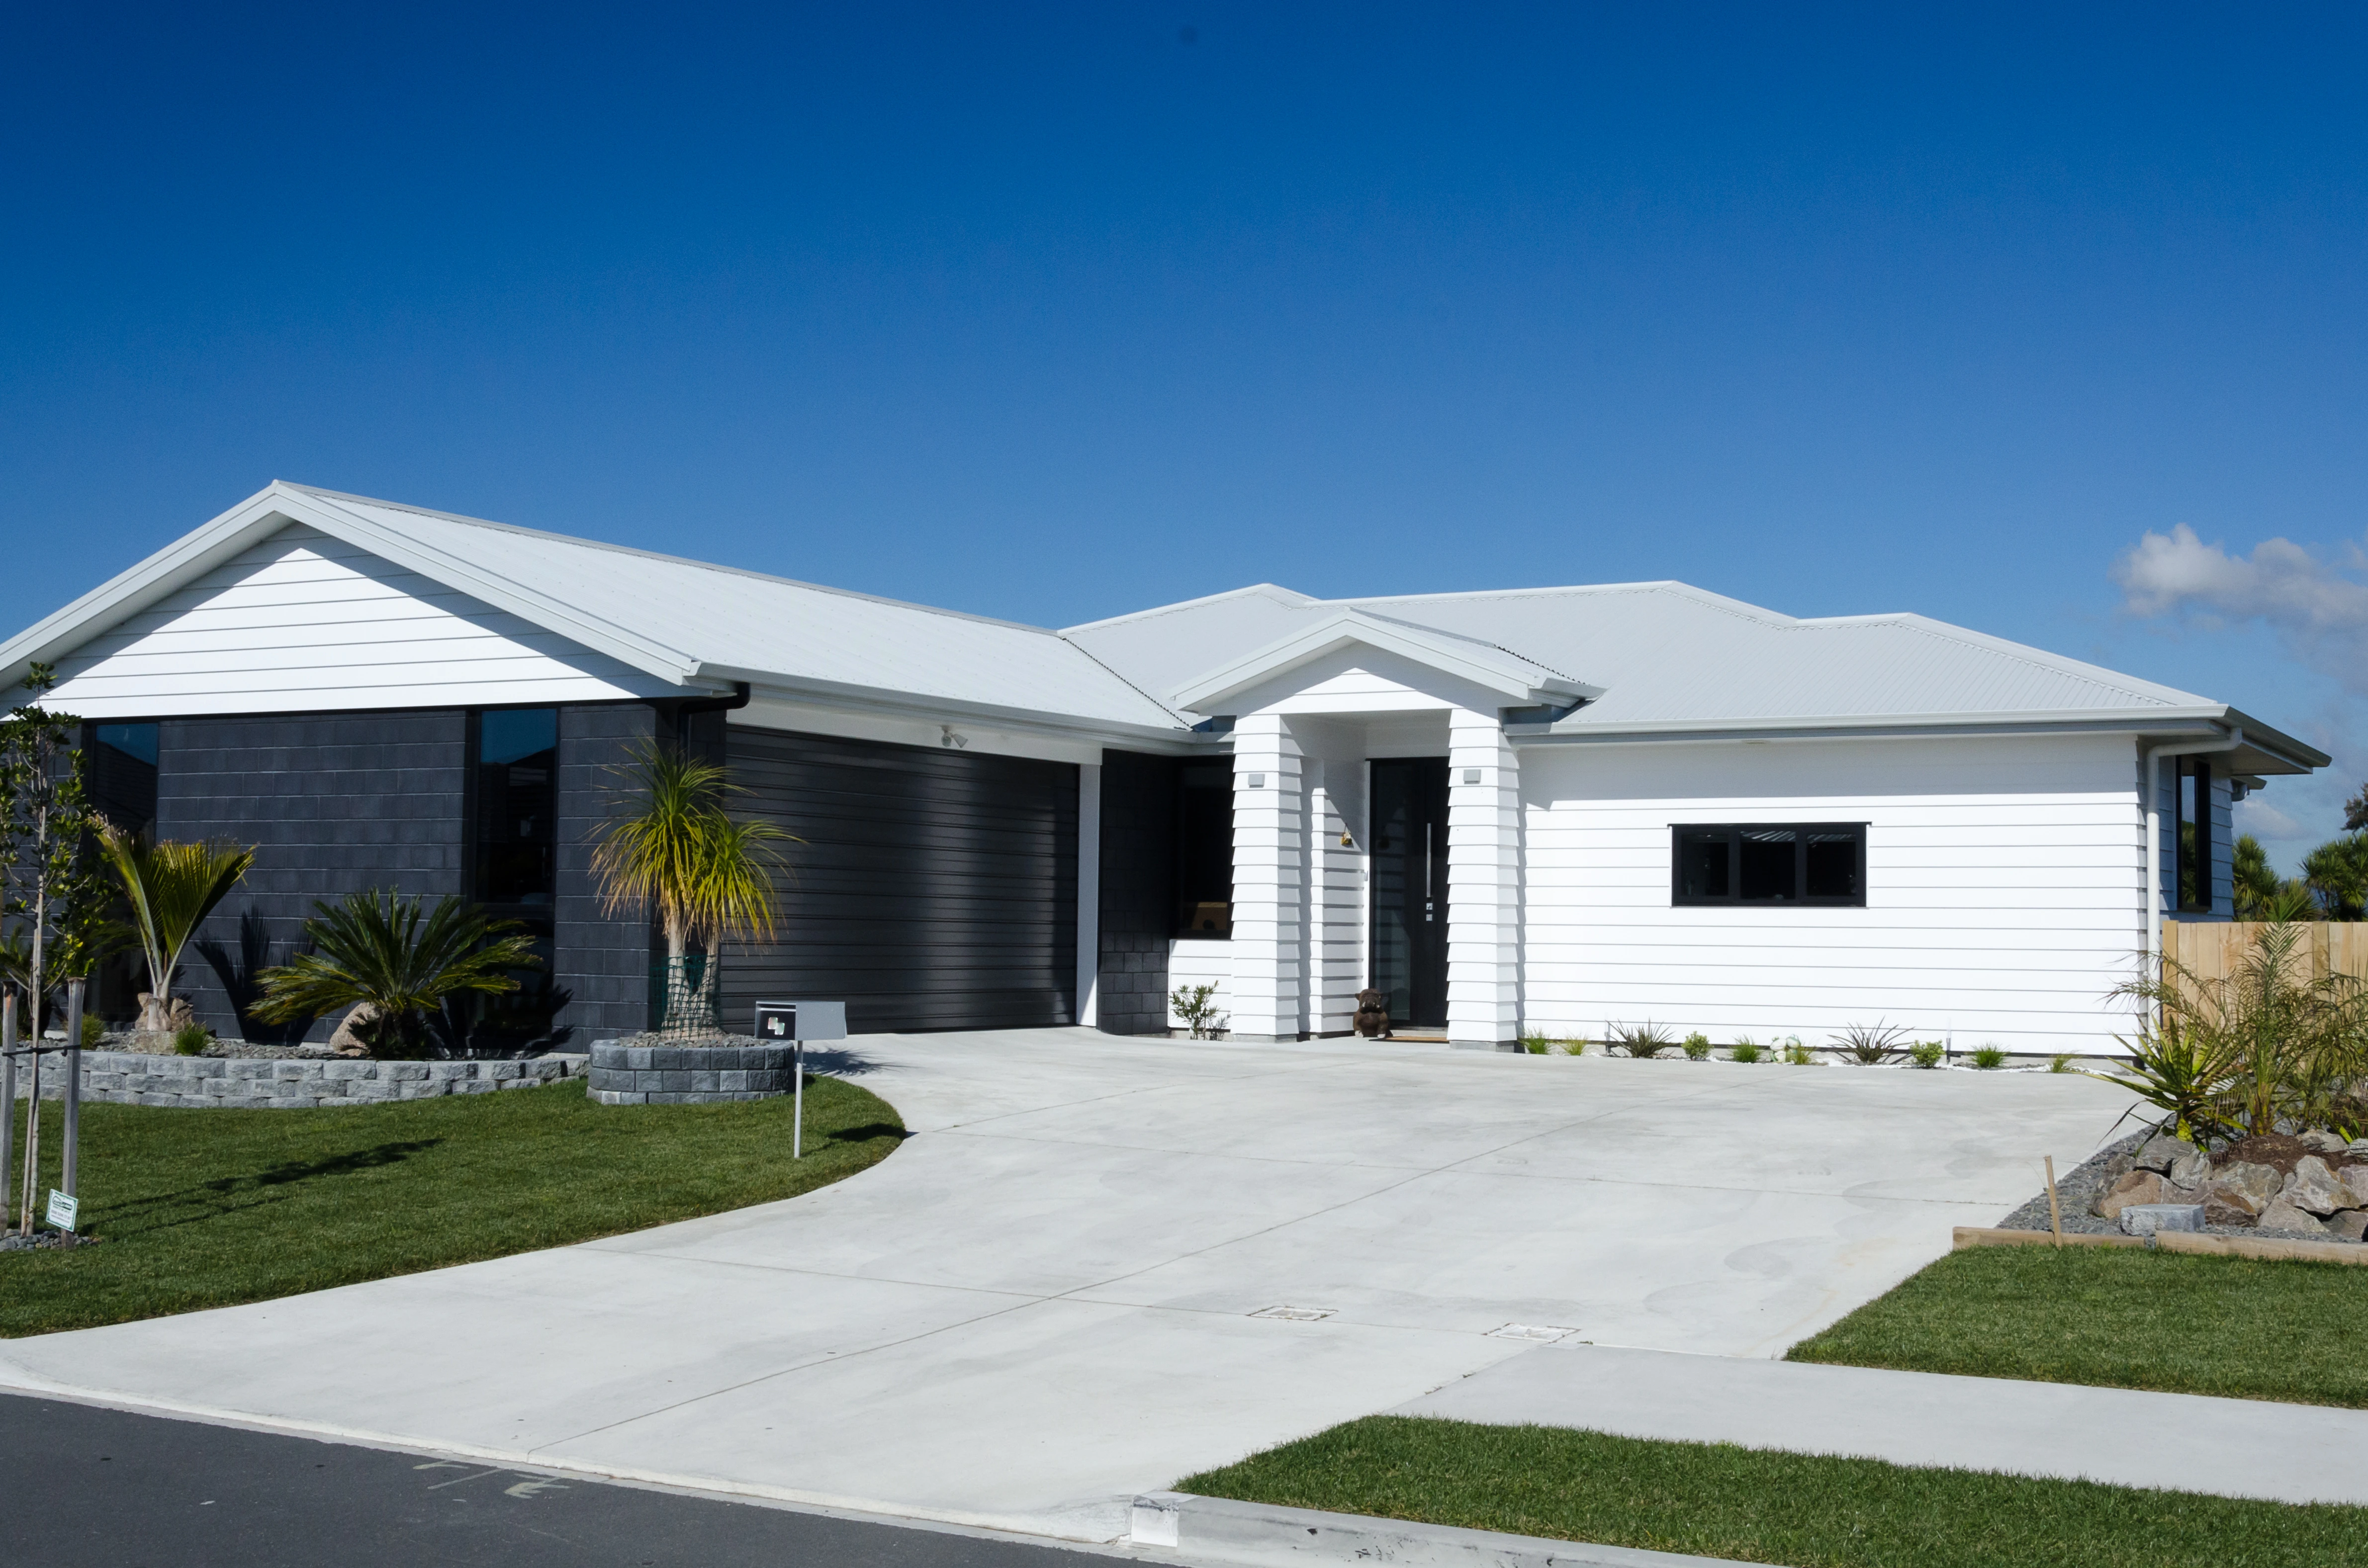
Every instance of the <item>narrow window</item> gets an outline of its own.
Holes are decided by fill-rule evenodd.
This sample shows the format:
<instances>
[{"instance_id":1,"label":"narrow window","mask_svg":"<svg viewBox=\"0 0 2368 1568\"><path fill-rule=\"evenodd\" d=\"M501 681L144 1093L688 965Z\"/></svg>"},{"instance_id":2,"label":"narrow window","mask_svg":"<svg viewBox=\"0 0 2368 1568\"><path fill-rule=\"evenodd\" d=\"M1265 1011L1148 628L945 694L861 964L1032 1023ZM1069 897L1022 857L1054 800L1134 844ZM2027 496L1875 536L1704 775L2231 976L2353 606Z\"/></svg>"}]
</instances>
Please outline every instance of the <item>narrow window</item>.
<instances>
[{"instance_id":1,"label":"narrow window","mask_svg":"<svg viewBox=\"0 0 2368 1568\"><path fill-rule=\"evenodd\" d=\"M2177 907L2182 913L2211 913L2214 905L2212 881L2211 794L2212 759L2208 756L2178 757L2175 787Z\"/></svg>"},{"instance_id":2,"label":"narrow window","mask_svg":"<svg viewBox=\"0 0 2368 1568\"><path fill-rule=\"evenodd\" d=\"M1865 824L1677 824L1672 827L1672 903L1679 905L1719 904L1864 906Z\"/></svg>"},{"instance_id":3,"label":"narrow window","mask_svg":"<svg viewBox=\"0 0 2368 1568\"><path fill-rule=\"evenodd\" d=\"M1174 929L1178 936L1210 938L1229 937L1233 865L1233 777L1230 763L1180 765L1178 770L1177 906Z\"/></svg>"},{"instance_id":4,"label":"narrow window","mask_svg":"<svg viewBox=\"0 0 2368 1568\"><path fill-rule=\"evenodd\" d=\"M556 710L487 710L479 716L474 777L476 786L473 886L476 901L524 914L529 908L546 915L555 892Z\"/></svg>"}]
</instances>

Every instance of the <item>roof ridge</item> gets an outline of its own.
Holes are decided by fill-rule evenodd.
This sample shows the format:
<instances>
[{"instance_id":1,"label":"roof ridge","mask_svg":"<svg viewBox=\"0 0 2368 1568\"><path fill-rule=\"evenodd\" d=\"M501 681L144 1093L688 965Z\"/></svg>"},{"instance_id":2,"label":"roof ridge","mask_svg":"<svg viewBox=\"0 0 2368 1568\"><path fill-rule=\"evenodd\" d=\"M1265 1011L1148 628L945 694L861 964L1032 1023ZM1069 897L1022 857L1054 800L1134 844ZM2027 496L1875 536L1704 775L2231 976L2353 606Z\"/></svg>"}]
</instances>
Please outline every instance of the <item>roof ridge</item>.
<instances>
[{"instance_id":1,"label":"roof ridge","mask_svg":"<svg viewBox=\"0 0 2368 1568\"><path fill-rule=\"evenodd\" d=\"M1317 598L1268 581L1216 593L1062 628L1057 634L1065 637L1124 623L1147 619L1196 608L1226 599L1250 596L1283 595L1294 602L1284 607L1295 609L1338 602Z\"/></svg>"},{"instance_id":2,"label":"roof ridge","mask_svg":"<svg viewBox=\"0 0 2368 1568\"><path fill-rule=\"evenodd\" d=\"M1543 671L1574 681L1581 679L1569 672L1495 641L1429 624L1379 614L1351 604L1348 613L1367 615L1375 619L1426 634L1448 638L1497 651Z\"/></svg>"},{"instance_id":3,"label":"roof ridge","mask_svg":"<svg viewBox=\"0 0 2368 1568\"><path fill-rule=\"evenodd\" d=\"M468 526L652 560L954 619L1008 628L1064 640L1060 631L1045 627L804 581L762 572L543 529L540 529L373 497L331 491L293 482L274 481L290 489L330 500L349 502L423 516Z\"/></svg>"}]
</instances>

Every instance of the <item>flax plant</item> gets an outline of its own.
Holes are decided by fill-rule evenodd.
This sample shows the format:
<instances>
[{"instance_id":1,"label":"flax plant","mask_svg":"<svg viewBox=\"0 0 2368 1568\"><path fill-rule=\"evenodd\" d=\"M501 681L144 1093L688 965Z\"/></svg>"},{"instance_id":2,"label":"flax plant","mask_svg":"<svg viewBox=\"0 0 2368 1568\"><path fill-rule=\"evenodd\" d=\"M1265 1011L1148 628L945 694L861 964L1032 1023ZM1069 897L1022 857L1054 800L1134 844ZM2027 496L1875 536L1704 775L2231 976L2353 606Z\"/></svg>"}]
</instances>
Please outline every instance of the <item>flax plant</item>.
<instances>
[{"instance_id":1,"label":"flax plant","mask_svg":"<svg viewBox=\"0 0 2368 1568\"><path fill-rule=\"evenodd\" d=\"M2361 1129L2360 1091L2368 1081L2368 992L2354 976L2309 976L2305 923L2284 919L2266 925L2228 975L2208 978L2165 953L2157 971L2124 983L2114 994L2140 1004L2145 1010L2135 1039L2123 1039L2134 1062L2123 1071L2089 1074L2134 1091L2187 1138L2269 1133L2286 1126L2324 1126L2355 1136Z\"/></svg>"}]
</instances>

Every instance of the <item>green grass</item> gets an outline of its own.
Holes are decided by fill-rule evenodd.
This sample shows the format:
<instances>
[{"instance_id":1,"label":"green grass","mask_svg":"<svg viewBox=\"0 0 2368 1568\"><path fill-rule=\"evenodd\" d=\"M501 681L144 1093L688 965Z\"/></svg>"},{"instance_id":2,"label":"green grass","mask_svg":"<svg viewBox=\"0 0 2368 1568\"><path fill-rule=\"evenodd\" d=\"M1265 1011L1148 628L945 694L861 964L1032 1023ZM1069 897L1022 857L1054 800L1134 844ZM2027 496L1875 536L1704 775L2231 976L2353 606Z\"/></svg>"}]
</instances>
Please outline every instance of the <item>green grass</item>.
<instances>
[{"instance_id":1,"label":"green grass","mask_svg":"<svg viewBox=\"0 0 2368 1568\"><path fill-rule=\"evenodd\" d=\"M1952 1253L1790 1352L1788 1359L2368 1408L2368 1267L2294 1261L2266 1261L2115 1248L2025 1246L1967 1249Z\"/></svg>"},{"instance_id":2,"label":"green grass","mask_svg":"<svg viewBox=\"0 0 2368 1568\"><path fill-rule=\"evenodd\" d=\"M1651 1441L1551 1427L1483 1426L1439 1420L1375 1415L1177 1483L1181 1491L1280 1505L1805 1568L2330 1568L2368 1563L2368 1507L2289 1505L1747 1449L1729 1445Z\"/></svg>"},{"instance_id":3,"label":"green grass","mask_svg":"<svg viewBox=\"0 0 2368 1568\"><path fill-rule=\"evenodd\" d=\"M793 1196L837 1181L883 1159L905 1135L892 1107L852 1084L821 1077L808 1082L803 1160L790 1160L791 1100L609 1108L587 1101L580 1081L531 1089L357 1108L288 1110L177 1109L87 1103L82 1109L80 1172L83 1230L103 1243L84 1250L0 1255L0 1337L90 1326L255 1301L554 1246ZM45 1181L54 1181L58 1105L44 1109Z\"/></svg>"}]
</instances>

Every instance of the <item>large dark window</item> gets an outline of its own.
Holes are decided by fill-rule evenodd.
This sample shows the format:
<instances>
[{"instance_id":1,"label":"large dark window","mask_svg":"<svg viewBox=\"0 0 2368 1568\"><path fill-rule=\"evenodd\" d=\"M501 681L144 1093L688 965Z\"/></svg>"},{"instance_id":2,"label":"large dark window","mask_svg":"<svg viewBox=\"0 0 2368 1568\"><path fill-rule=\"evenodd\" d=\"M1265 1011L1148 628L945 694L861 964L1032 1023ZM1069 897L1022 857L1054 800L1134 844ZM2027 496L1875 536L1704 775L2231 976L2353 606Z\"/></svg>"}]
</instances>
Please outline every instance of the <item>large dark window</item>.
<instances>
[{"instance_id":1,"label":"large dark window","mask_svg":"<svg viewBox=\"0 0 2368 1568\"><path fill-rule=\"evenodd\" d=\"M570 999L553 978L557 771L557 710L552 708L477 710L470 715L470 888L472 898L495 917L519 922L533 939L541 967L513 971L521 988L513 992L448 1002L445 1026L471 1052L508 1051L563 1041L571 1030L552 1028L554 1016Z\"/></svg>"},{"instance_id":2,"label":"large dark window","mask_svg":"<svg viewBox=\"0 0 2368 1568\"><path fill-rule=\"evenodd\" d=\"M2175 789L2177 906L2181 913L2210 913L2213 908L2212 880L2211 793L2212 762L2209 756L2176 757Z\"/></svg>"},{"instance_id":3,"label":"large dark window","mask_svg":"<svg viewBox=\"0 0 2368 1568\"><path fill-rule=\"evenodd\" d=\"M555 892L555 838L557 712L551 709L486 710L475 716L473 891L477 902L524 915L531 909L547 919Z\"/></svg>"},{"instance_id":4,"label":"large dark window","mask_svg":"<svg viewBox=\"0 0 2368 1568\"><path fill-rule=\"evenodd\" d=\"M1229 937L1233 875L1233 778L1230 763L1189 763L1178 768L1177 853L1175 930L1180 936L1215 938Z\"/></svg>"},{"instance_id":5,"label":"large dark window","mask_svg":"<svg viewBox=\"0 0 2368 1568\"><path fill-rule=\"evenodd\" d=\"M1790 904L1864 905L1865 824L1681 824L1673 827L1672 902L1677 904Z\"/></svg>"}]
</instances>

